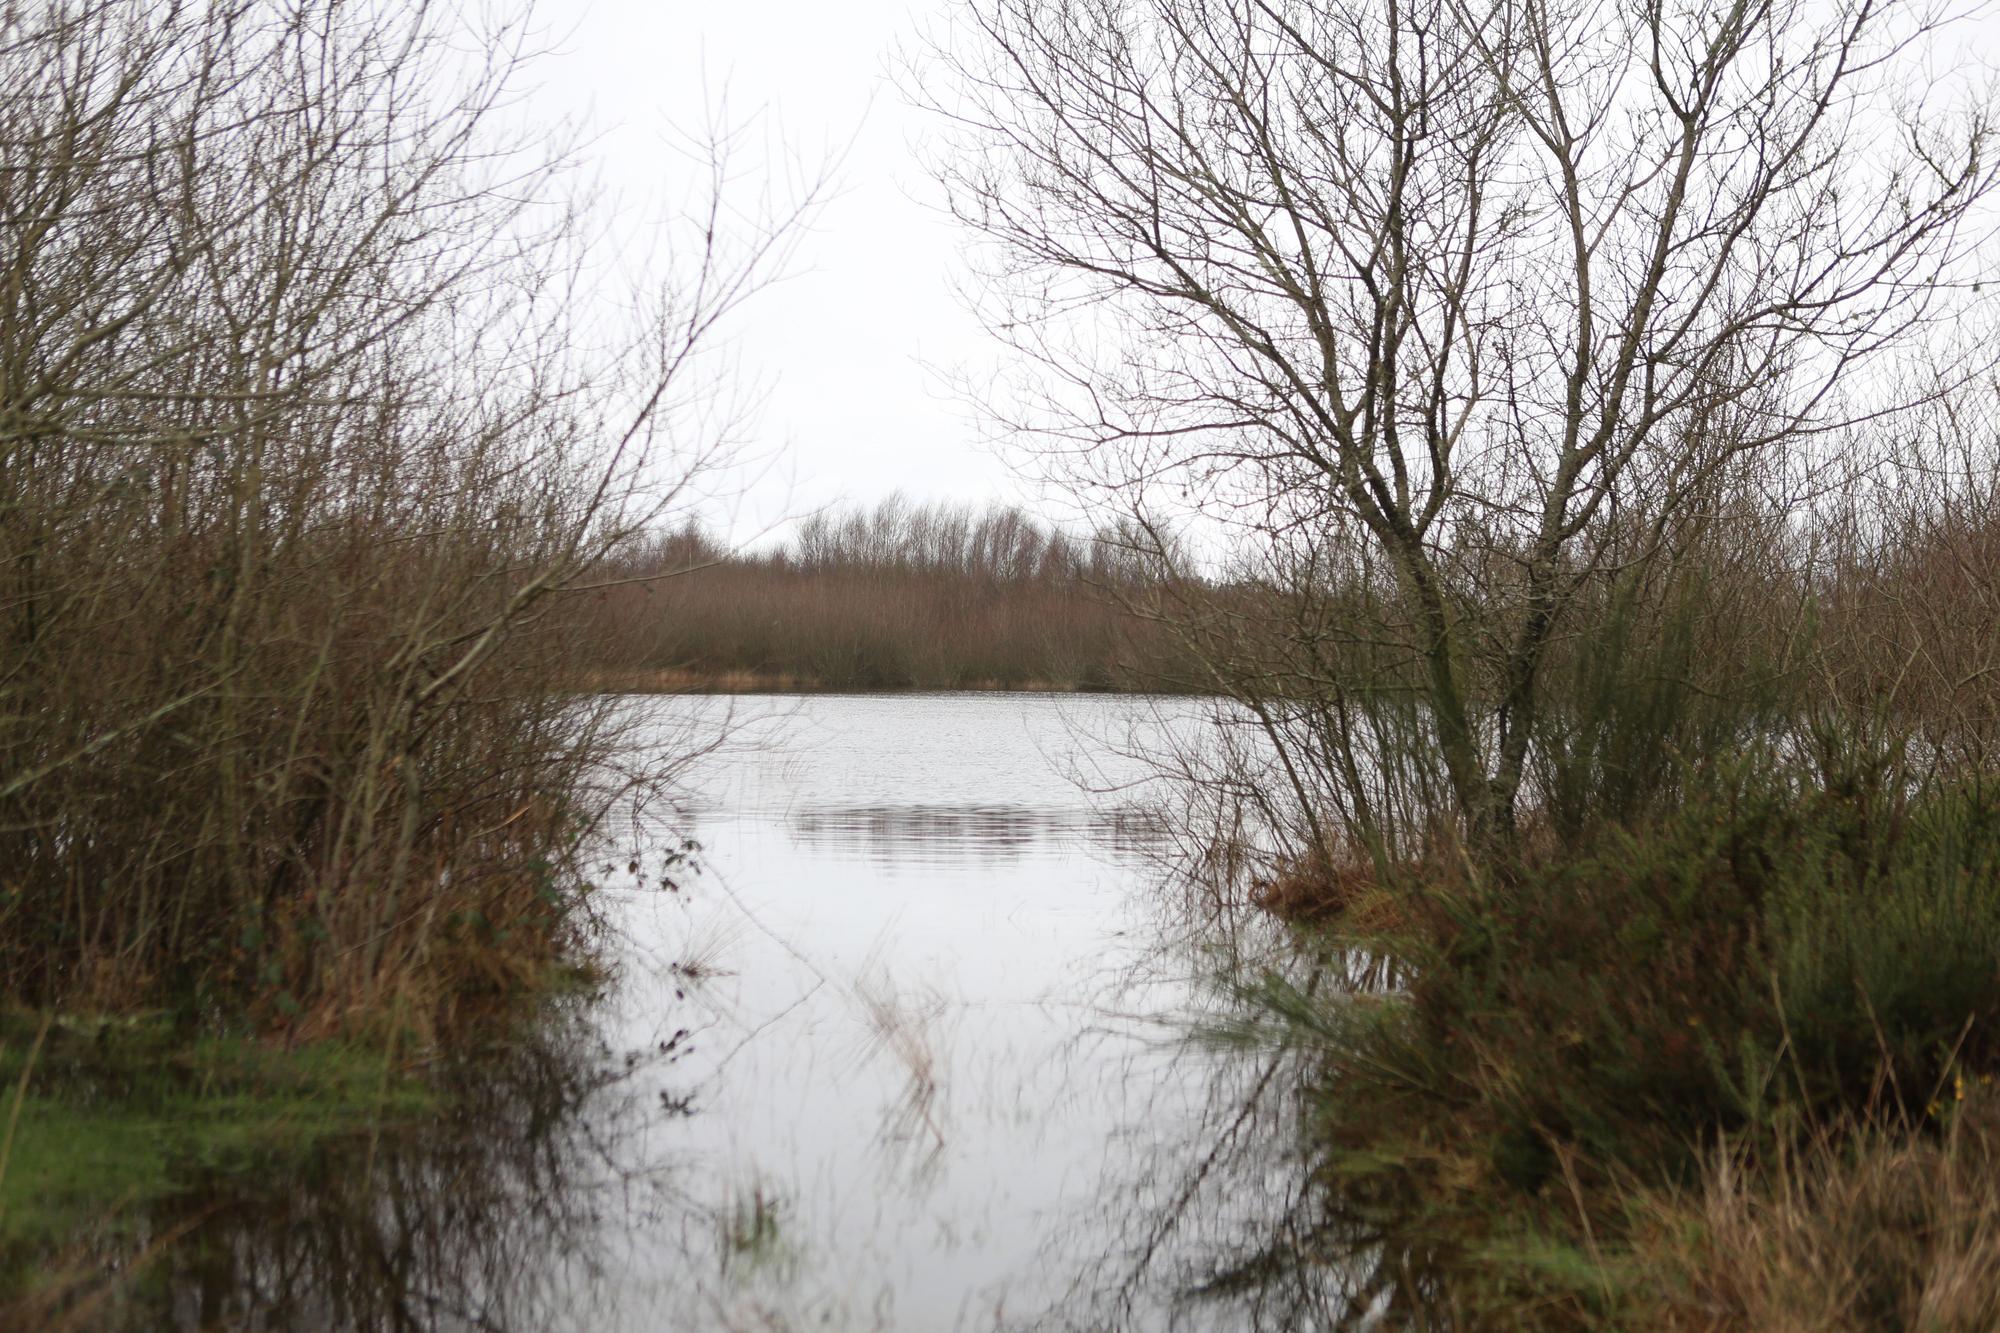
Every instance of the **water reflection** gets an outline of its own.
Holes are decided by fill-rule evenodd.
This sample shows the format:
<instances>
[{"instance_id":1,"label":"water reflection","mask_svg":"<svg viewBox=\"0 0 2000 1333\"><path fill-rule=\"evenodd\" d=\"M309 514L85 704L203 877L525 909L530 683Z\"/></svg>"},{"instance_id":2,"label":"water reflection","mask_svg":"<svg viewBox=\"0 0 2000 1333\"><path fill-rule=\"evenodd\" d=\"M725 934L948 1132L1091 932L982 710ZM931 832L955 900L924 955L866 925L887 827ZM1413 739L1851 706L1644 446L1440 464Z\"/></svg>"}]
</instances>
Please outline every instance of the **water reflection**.
<instances>
[{"instance_id":1,"label":"water reflection","mask_svg":"<svg viewBox=\"0 0 2000 1333\"><path fill-rule=\"evenodd\" d=\"M1423 1329L1445 1326L1436 1320L1434 1284L1422 1262L1374 1218L1366 1200L1340 1195L1317 1176L1304 1121L1314 1072L1277 1032L1258 1036L1236 996L1246 974L1275 970L1300 989L1377 987L1380 970L1367 963L1305 958L1254 920L1223 942L1210 935L1193 948L1211 1000L1192 1030L1193 1049L1205 1054L1202 1080L1178 1084L1133 1069L1132 1082L1156 1089L1149 1120L1158 1132L1107 1158L1096 1208L1075 1215L1048 1241L1049 1258L1070 1257L1069 1282L1046 1310L1008 1327L1037 1330L1177 1329L1283 1333L1308 1328Z\"/></svg>"},{"instance_id":2,"label":"water reflection","mask_svg":"<svg viewBox=\"0 0 2000 1333\"><path fill-rule=\"evenodd\" d=\"M642 1059L613 1060L579 1014L557 1015L441 1079L459 1090L444 1117L395 1132L331 1142L300 1161L188 1171L184 1190L94 1239L47 1257L79 1278L59 1307L38 1312L56 1325L134 1329L536 1329L574 1319L602 1294L591 1239L648 1184L608 1173L600 1135L631 1119L623 1087Z\"/></svg>"},{"instance_id":3,"label":"water reflection","mask_svg":"<svg viewBox=\"0 0 2000 1333\"><path fill-rule=\"evenodd\" d=\"M1144 808L1124 807L1085 811L1005 805L881 805L819 806L795 812L788 823L795 840L809 849L831 855L860 856L888 867L1017 858L1042 852L1081 848L1117 852L1132 851L1158 840L1158 821Z\"/></svg>"},{"instance_id":4,"label":"water reflection","mask_svg":"<svg viewBox=\"0 0 2000 1333\"><path fill-rule=\"evenodd\" d=\"M142 1220L107 1266L154 1258L106 1327L406 1329L1269 1329L1356 1324L1406 1309L1378 1238L1326 1215L1295 1147L1302 1070L1265 1044L1188 1041L1189 1021L1227 1010L1227 976L1285 958L1266 930L1159 914L1158 878L1173 832L1139 800L1147 770L1126 752L1158 737L1197 745L1205 705L1183 702L983 696L734 700L748 742L717 754L687 807L631 811L604 860L655 866L692 834L702 845L700 875L642 873L616 891L620 979L600 1002L563 1016L504 1061L466 1070L476 1089L450 1120L393 1140L343 1145L283 1182L214 1178ZM693 701L653 700L663 733L685 734Z\"/></svg>"}]
</instances>

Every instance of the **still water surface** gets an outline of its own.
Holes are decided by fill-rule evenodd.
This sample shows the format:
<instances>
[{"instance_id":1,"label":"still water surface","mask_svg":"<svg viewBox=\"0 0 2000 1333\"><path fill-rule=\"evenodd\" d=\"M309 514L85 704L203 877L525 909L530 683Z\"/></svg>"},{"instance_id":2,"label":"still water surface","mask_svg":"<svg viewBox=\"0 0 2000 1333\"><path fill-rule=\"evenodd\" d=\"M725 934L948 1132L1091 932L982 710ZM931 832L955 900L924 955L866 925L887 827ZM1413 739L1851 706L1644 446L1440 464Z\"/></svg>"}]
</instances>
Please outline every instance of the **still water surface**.
<instances>
[{"instance_id":1,"label":"still water surface","mask_svg":"<svg viewBox=\"0 0 2000 1333\"><path fill-rule=\"evenodd\" d=\"M207 1240L169 1263L166 1322L196 1328L215 1318L271 1327L889 1329L1297 1327L1370 1312L1367 1283L1342 1291L1342 1265L1273 1268L1269 1257L1314 1246L1288 1123L1297 1074L1278 1056L1187 1039L1191 1021L1215 1013L1211 949L1159 904L1168 846L1136 748L1198 742L1208 709L1197 702L1100 697L945 694L632 701L662 745L728 733L688 777L684 798L632 809L607 830L603 866L619 968L607 994L581 1000L517 1066L483 1072L471 1109L428 1135L332 1160L279 1196L203 1205Z\"/></svg>"},{"instance_id":2,"label":"still water surface","mask_svg":"<svg viewBox=\"0 0 2000 1333\"><path fill-rule=\"evenodd\" d=\"M690 1098L695 1112L647 1137L707 1213L680 1252L702 1252L719 1281L662 1275L659 1303L692 1299L726 1323L913 1329L988 1328L1072 1306L1114 1257L1104 1194L1176 1124L1200 1112L1211 1072L1174 1025L1196 996L1161 958L1151 889L1164 851L1145 802L1151 768L1129 754L1168 729L1198 729L1203 706L1169 701L969 694L739 701L737 741L700 774L680 823L700 844L701 871L675 892L627 902L631 958L615 1009L613 1045L646 1050L690 1028L688 1056L648 1072L670 1105ZM637 1236L618 1288L646 1271L654 1257ZM688 958L727 972L687 983Z\"/></svg>"}]
</instances>

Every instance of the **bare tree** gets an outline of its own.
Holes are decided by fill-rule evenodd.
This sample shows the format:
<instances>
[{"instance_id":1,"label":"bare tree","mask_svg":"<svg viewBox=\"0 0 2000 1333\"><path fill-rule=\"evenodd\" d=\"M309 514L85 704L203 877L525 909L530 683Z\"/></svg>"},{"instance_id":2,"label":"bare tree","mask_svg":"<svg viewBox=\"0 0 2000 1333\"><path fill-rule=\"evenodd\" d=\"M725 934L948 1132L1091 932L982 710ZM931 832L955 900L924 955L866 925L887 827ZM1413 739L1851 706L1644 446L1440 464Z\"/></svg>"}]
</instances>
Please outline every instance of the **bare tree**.
<instances>
[{"instance_id":1,"label":"bare tree","mask_svg":"<svg viewBox=\"0 0 2000 1333\"><path fill-rule=\"evenodd\" d=\"M1019 416L1074 465L1072 477L1143 510L1161 498L1240 524L1305 578L1374 608L1342 633L1350 651L1397 662L1405 739L1429 748L1458 826L1488 844L1511 838L1541 704L1537 680L1572 608L1606 574L1650 558L1688 514L1812 460L1961 371L1899 396L1892 357L1937 349L1941 322L1963 318L1995 173L1992 103L1930 69L1947 12L1873 0L1632 0L1386 0L974 0L922 78L961 132L942 170L956 215L991 242L991 320L1034 364L1042 391ZM1353 762L1324 762L1341 815L1367 825L1366 777ZM1226 687L1267 697L1288 687L1224 667ZM1338 744L1342 719L1320 710L1315 744Z\"/></svg>"}]
</instances>

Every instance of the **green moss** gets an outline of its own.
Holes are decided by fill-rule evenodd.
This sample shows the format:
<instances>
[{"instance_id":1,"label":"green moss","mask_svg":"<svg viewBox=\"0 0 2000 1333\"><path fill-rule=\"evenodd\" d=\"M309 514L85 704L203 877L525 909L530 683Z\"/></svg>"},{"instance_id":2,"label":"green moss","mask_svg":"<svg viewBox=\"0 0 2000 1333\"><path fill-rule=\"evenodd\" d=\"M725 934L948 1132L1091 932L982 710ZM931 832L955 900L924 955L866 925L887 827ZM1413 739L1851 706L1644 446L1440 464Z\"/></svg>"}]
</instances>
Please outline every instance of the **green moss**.
<instances>
[{"instance_id":1,"label":"green moss","mask_svg":"<svg viewBox=\"0 0 2000 1333\"><path fill-rule=\"evenodd\" d=\"M0 1143L12 1125L0 1186L0 1286L17 1285L36 1252L61 1247L84 1234L118 1233L149 1204L218 1173L277 1174L333 1137L375 1132L414 1122L437 1109L434 1091L400 1067L392 1051L333 1041L285 1049L238 1037L184 1037L163 1023L64 1019L43 1025L31 1016L0 1019Z\"/></svg>"}]
</instances>

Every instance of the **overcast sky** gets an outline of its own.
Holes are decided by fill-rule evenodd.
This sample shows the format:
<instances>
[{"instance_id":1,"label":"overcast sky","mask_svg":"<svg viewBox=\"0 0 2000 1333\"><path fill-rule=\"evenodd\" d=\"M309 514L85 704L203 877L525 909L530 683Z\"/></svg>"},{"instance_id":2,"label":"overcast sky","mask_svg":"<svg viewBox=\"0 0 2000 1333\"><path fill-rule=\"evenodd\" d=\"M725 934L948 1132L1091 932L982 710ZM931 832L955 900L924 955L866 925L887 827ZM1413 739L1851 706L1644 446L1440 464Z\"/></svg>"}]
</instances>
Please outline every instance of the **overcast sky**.
<instances>
[{"instance_id":1,"label":"overcast sky","mask_svg":"<svg viewBox=\"0 0 2000 1333\"><path fill-rule=\"evenodd\" d=\"M761 114L772 139L809 164L844 151L837 192L802 245L795 278L759 297L736 329L743 368L769 388L757 418L754 451L773 465L747 483L732 524L739 538L816 506L845 498L871 502L898 488L920 498L1025 499L975 416L925 364L991 366L994 348L953 294L954 273L963 240L935 210L937 196L912 148L934 126L891 82L895 49L948 12L949 0L770 0L732 4L663 0L578 0L541 7L558 50L532 68L533 99L552 114L586 113L599 132L588 153L607 185L638 207L686 175L671 146L671 127L699 127L726 89L731 122Z\"/></svg>"},{"instance_id":2,"label":"overcast sky","mask_svg":"<svg viewBox=\"0 0 2000 1333\"><path fill-rule=\"evenodd\" d=\"M844 499L872 503L898 488L921 499L1020 500L1051 515L1067 508L1016 480L976 411L959 398L937 366L981 379L998 364L999 352L956 296L966 238L936 211L938 189L926 175L917 150L940 130L933 117L910 106L894 81L897 54L949 19L956 0L545 0L539 11L556 50L532 66L530 110L544 106L551 120L583 115L598 131L587 156L607 186L642 212L689 182L688 161L672 147L674 127L701 127L726 92L729 121L759 120L766 140L809 166L844 152L835 194L800 247L796 276L759 297L736 327L742 369L765 389L748 452L768 465L745 473L732 502L715 506L714 519L744 541L819 506ZM1977 21L1939 56L1991 69L2000 46L2000 5L1971 0ZM741 159L747 175L764 165L754 150Z\"/></svg>"}]
</instances>

